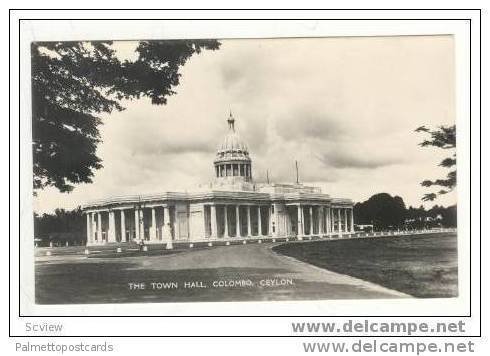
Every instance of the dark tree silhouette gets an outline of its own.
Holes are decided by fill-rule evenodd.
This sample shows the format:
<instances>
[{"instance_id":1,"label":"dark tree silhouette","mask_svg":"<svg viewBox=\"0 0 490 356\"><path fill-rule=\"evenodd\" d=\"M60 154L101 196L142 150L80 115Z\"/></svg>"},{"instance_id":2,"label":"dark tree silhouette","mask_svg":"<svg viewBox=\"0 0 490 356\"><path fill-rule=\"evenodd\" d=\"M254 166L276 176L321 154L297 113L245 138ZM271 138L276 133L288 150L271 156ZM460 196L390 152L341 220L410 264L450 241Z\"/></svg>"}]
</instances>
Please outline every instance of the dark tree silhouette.
<instances>
[{"instance_id":1,"label":"dark tree silhouette","mask_svg":"<svg viewBox=\"0 0 490 356\"><path fill-rule=\"evenodd\" d=\"M435 130L431 130L422 125L414 131L419 132L423 132L429 134L431 138L423 140L419 145L423 147L436 147L447 150L452 150L453 152L450 157L443 159L438 165L450 169L451 169L445 179L425 180L421 183L422 186L427 187L438 186L443 188L437 192L428 193L423 196L422 200L427 201L432 201L436 199L438 195L446 194L454 189L456 185L456 153L454 152L456 147L456 125L450 126L440 126Z\"/></svg>"},{"instance_id":2,"label":"dark tree silhouette","mask_svg":"<svg viewBox=\"0 0 490 356\"><path fill-rule=\"evenodd\" d=\"M64 242L68 241L72 243L84 243L86 239L86 220L80 207L73 210L56 209L53 214L47 214L39 215L34 212L34 237L42 240L46 243L50 241L57 242Z\"/></svg>"},{"instance_id":3,"label":"dark tree silhouette","mask_svg":"<svg viewBox=\"0 0 490 356\"><path fill-rule=\"evenodd\" d=\"M358 224L373 224L375 230L392 229L396 228L417 229L445 226L446 227L457 227L456 215L457 209L456 205L446 207L435 205L427 211L422 204L418 209L411 206L407 209L402 198L398 196L393 197L389 194L385 193L380 193L372 196L367 200L363 202L355 203L354 210L355 222Z\"/></svg>"},{"instance_id":4,"label":"dark tree silhouette","mask_svg":"<svg viewBox=\"0 0 490 356\"><path fill-rule=\"evenodd\" d=\"M375 229L379 230L382 229L395 228L402 227L404 224L406 213L405 203L401 197L397 196L393 197L387 193L380 193L372 196L365 202L355 204L354 209L355 219L358 224L373 224Z\"/></svg>"},{"instance_id":5,"label":"dark tree silhouette","mask_svg":"<svg viewBox=\"0 0 490 356\"><path fill-rule=\"evenodd\" d=\"M133 61L119 59L111 41L97 42L33 42L31 46L33 115L33 185L35 191L48 186L54 186L62 192L70 192L76 183L90 183L95 170L102 167L101 159L96 155L96 148L100 140L98 127L102 123L99 114L124 110L120 100L146 97L150 98L153 104L161 105L167 103L167 97L175 94L174 88L179 84L180 76L179 70L193 54L199 53L203 50L217 50L221 44L215 40L183 40L167 41L140 41L136 49L139 58Z\"/></svg>"}]
</instances>

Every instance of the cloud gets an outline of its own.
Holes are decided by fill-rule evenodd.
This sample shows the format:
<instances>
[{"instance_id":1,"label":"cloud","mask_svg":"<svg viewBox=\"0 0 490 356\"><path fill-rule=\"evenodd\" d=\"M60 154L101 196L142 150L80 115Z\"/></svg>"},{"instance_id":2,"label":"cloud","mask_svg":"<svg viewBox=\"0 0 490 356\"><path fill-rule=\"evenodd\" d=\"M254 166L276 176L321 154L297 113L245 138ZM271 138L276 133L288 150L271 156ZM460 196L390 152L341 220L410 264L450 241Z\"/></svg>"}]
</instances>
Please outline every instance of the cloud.
<instances>
[{"instance_id":1,"label":"cloud","mask_svg":"<svg viewBox=\"0 0 490 356\"><path fill-rule=\"evenodd\" d=\"M140 142L134 146L134 151L139 155L158 155L163 156L173 154L178 154L180 155L188 153L210 153L215 151L215 147L209 142L209 139L198 138L194 139L190 139L182 137L167 137L159 137L158 140L154 140L145 142Z\"/></svg>"},{"instance_id":2,"label":"cloud","mask_svg":"<svg viewBox=\"0 0 490 356\"><path fill-rule=\"evenodd\" d=\"M264 54L264 47L260 45L250 46L250 41L248 44L242 42L245 46L240 45L239 41L230 44L228 48L234 52L227 61L223 62L218 72L220 74L223 85L226 90L233 90L240 94L249 96L255 93L260 94L266 88L268 83L276 84L278 82L269 80L271 74L274 75L277 70L274 65L274 61L272 61Z\"/></svg>"},{"instance_id":3,"label":"cloud","mask_svg":"<svg viewBox=\"0 0 490 356\"><path fill-rule=\"evenodd\" d=\"M319 157L325 166L343 169L347 168L354 169L376 169L396 164L400 164L403 160L401 158L387 157L371 157L368 152L365 152L361 155L356 156L349 152L341 151L336 151Z\"/></svg>"},{"instance_id":4,"label":"cloud","mask_svg":"<svg viewBox=\"0 0 490 356\"><path fill-rule=\"evenodd\" d=\"M289 115L276 122L277 132L281 137L287 140L302 141L307 138L335 141L343 139L348 134L341 121L337 120L334 120L325 113L312 111L312 108L298 108L294 111L289 113Z\"/></svg>"},{"instance_id":5,"label":"cloud","mask_svg":"<svg viewBox=\"0 0 490 356\"><path fill-rule=\"evenodd\" d=\"M401 37L383 37L261 40L223 40L221 50L204 52L191 58L182 69L181 83L176 89L177 94L169 98L167 105L155 106L146 99L124 102L125 110L104 116L98 155L103 159L104 168L95 172L94 183L77 186L69 196L48 188L35 198L37 211L48 211L58 207L73 207L85 201L110 195L135 194L187 189L213 179L213 162L216 148L227 132L226 121L230 108L235 116L237 130L250 149L255 179L265 181L266 171L274 182L295 182L294 160L299 161L301 182L321 185L331 195L362 200L379 191L401 194L408 204L419 205L424 191L419 182L446 174L437 164L445 152L421 149L417 144L421 137L412 132L416 127L453 123L455 117L453 40L451 36L405 36ZM134 43L119 42L118 47L127 57L134 49ZM454 199L448 195L441 199Z\"/></svg>"}]
</instances>

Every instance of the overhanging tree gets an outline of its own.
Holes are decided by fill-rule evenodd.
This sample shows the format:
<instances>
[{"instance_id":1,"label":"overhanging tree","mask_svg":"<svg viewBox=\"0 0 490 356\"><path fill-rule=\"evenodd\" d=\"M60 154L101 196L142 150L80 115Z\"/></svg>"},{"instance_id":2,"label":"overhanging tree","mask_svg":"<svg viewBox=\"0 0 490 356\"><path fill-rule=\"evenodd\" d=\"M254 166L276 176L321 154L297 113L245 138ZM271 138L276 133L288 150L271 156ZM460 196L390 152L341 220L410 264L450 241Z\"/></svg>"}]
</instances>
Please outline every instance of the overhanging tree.
<instances>
[{"instance_id":1,"label":"overhanging tree","mask_svg":"<svg viewBox=\"0 0 490 356\"><path fill-rule=\"evenodd\" d=\"M132 61L119 59L112 42L33 42L31 46L32 73L33 137L33 184L35 192L48 186L54 186L62 192L69 192L74 188L74 184L92 182L94 171L102 167L101 159L96 155L96 146L100 142L99 127L102 123L99 114L124 110L120 100L148 97L153 104L165 105L169 96L176 94L174 89L179 83L181 75L179 70L191 56L205 50L217 50L221 44L215 40L185 40L167 41L140 41L136 47L137 59Z\"/></svg>"},{"instance_id":2,"label":"overhanging tree","mask_svg":"<svg viewBox=\"0 0 490 356\"><path fill-rule=\"evenodd\" d=\"M443 179L429 180L425 180L420 184L425 187L429 187L438 186L443 188L436 192L428 193L423 196L422 200L427 201L432 201L436 199L438 195L446 194L453 190L456 185L456 154L455 150L456 146L456 126L440 126L435 130L431 130L424 126L419 127L414 131L419 132L423 132L429 134L430 138L423 141L418 145L425 147L435 147L454 152L450 156L443 159L439 164L439 166L450 169L445 178Z\"/></svg>"}]
</instances>

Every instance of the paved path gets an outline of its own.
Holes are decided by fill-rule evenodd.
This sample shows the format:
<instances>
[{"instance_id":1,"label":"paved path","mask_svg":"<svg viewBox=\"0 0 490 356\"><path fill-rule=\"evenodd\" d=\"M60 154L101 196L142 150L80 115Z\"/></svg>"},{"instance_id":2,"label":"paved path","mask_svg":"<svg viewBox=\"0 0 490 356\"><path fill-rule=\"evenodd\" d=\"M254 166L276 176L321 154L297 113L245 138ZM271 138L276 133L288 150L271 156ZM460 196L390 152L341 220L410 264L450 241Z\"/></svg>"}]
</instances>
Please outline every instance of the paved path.
<instances>
[{"instance_id":1,"label":"paved path","mask_svg":"<svg viewBox=\"0 0 490 356\"><path fill-rule=\"evenodd\" d=\"M248 244L216 247L197 250L190 250L162 256L147 256L112 258L87 258L79 256L62 256L40 257L36 258L36 291L37 301L41 303L84 303L129 302L226 301L239 300L286 300L333 299L400 298L409 297L408 295L368 282L322 269L286 256L277 254L271 250L272 244ZM145 289L132 290L128 282L145 283Z\"/></svg>"}]
</instances>

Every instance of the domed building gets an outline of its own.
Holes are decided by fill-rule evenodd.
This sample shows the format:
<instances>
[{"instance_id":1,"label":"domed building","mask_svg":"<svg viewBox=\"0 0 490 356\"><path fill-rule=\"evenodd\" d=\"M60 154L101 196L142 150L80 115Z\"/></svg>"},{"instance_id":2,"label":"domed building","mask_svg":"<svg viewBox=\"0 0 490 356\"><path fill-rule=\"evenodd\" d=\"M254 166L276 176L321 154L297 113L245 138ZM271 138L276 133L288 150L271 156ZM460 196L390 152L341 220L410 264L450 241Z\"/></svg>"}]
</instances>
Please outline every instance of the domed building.
<instances>
[{"instance_id":1,"label":"domed building","mask_svg":"<svg viewBox=\"0 0 490 356\"><path fill-rule=\"evenodd\" d=\"M179 245L195 246L200 244L215 245L267 240L297 240L330 237L354 233L353 202L349 199L333 198L322 192L318 187L306 186L298 182L291 184L281 184L275 183L259 184L254 182L252 161L248 147L239 134L235 124L235 119L230 112L227 122L228 126L226 135L217 148L213 164L215 177L210 183L191 192L167 192L159 194L111 197L86 203L82 208L86 215L87 233L87 245L113 244L122 246L133 241L170 248Z\"/></svg>"},{"instance_id":2,"label":"domed building","mask_svg":"<svg viewBox=\"0 0 490 356\"><path fill-rule=\"evenodd\" d=\"M235 120L230 111L230 115L227 121L228 123L228 132L221 144L217 148L217 154L214 163L217 185L240 185L240 183L250 183L241 185L245 191L252 181L252 164L247 145L245 143L235 129Z\"/></svg>"}]
</instances>

